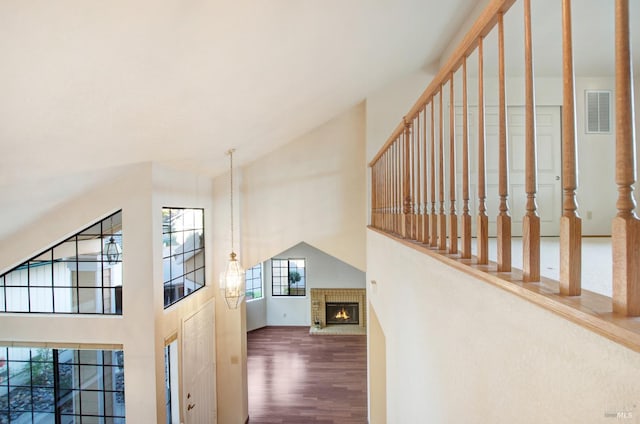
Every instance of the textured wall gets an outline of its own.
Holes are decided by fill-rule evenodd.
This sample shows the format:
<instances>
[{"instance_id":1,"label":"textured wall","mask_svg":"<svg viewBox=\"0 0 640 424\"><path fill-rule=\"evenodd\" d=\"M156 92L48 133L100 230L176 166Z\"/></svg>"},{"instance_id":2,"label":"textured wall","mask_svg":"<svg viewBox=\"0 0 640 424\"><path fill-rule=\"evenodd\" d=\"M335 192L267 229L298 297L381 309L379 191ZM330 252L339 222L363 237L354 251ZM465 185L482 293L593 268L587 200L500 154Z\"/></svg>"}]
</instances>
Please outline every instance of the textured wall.
<instances>
[{"instance_id":1,"label":"textured wall","mask_svg":"<svg viewBox=\"0 0 640 424\"><path fill-rule=\"evenodd\" d=\"M369 283L368 297L386 336L388 423L418 422L441 423L458 422L519 423L612 422L604 413L631 412L636 423L640 414L640 355L513 295L445 265L435 259L398 244L379 234L368 231L368 279L377 281L375 291Z\"/></svg>"}]
</instances>

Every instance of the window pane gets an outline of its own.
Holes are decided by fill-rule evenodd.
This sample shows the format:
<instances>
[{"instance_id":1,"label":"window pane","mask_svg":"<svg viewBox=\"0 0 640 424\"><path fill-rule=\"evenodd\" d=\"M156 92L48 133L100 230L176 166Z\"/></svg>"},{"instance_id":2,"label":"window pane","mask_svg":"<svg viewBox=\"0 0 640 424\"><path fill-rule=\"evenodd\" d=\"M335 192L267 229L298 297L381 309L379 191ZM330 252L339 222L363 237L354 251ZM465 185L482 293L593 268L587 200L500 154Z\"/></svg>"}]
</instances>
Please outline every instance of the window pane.
<instances>
[{"instance_id":1,"label":"window pane","mask_svg":"<svg viewBox=\"0 0 640 424\"><path fill-rule=\"evenodd\" d=\"M79 240L95 239L101 236L102 232L102 226L100 222L99 222L77 235ZM105 233L109 233L109 229L108 227L107 229L105 225Z\"/></svg>"},{"instance_id":2,"label":"window pane","mask_svg":"<svg viewBox=\"0 0 640 424\"><path fill-rule=\"evenodd\" d=\"M102 388L102 375L98 366L92 365L80 365L80 389L90 389L97 390Z\"/></svg>"},{"instance_id":3,"label":"window pane","mask_svg":"<svg viewBox=\"0 0 640 424\"><path fill-rule=\"evenodd\" d=\"M61 389L72 389L77 386L77 383L79 375L79 366L68 363L60 363L58 367L59 383Z\"/></svg>"},{"instance_id":4,"label":"window pane","mask_svg":"<svg viewBox=\"0 0 640 424\"><path fill-rule=\"evenodd\" d=\"M181 231L185 230L184 229L183 211L180 209L173 209L171 214L172 220L172 232Z\"/></svg>"},{"instance_id":5,"label":"window pane","mask_svg":"<svg viewBox=\"0 0 640 424\"><path fill-rule=\"evenodd\" d=\"M71 238L63 242L57 246L53 250L53 256L55 261L74 261L76 257L76 242L75 237L71 237Z\"/></svg>"},{"instance_id":6,"label":"window pane","mask_svg":"<svg viewBox=\"0 0 640 424\"><path fill-rule=\"evenodd\" d=\"M32 286L51 286L53 281L52 278L52 264L49 262L37 262L31 261L29 264L29 284Z\"/></svg>"},{"instance_id":7,"label":"window pane","mask_svg":"<svg viewBox=\"0 0 640 424\"><path fill-rule=\"evenodd\" d=\"M54 403L54 388L33 388L33 400L34 412L55 412ZM38 423L48 421L40 421L39 419Z\"/></svg>"},{"instance_id":8,"label":"window pane","mask_svg":"<svg viewBox=\"0 0 640 424\"><path fill-rule=\"evenodd\" d=\"M79 407L80 405L80 392L76 390L70 391L63 397L59 399L58 404L60 408L60 412L64 414L72 414L76 413L76 406Z\"/></svg>"},{"instance_id":9,"label":"window pane","mask_svg":"<svg viewBox=\"0 0 640 424\"><path fill-rule=\"evenodd\" d=\"M5 286L28 286L28 272L26 268L23 268L18 270L11 272L5 275Z\"/></svg>"},{"instance_id":10,"label":"window pane","mask_svg":"<svg viewBox=\"0 0 640 424\"><path fill-rule=\"evenodd\" d=\"M31 312L53 312L53 307L52 288L31 287L29 291L30 295L30 302Z\"/></svg>"},{"instance_id":11,"label":"window pane","mask_svg":"<svg viewBox=\"0 0 640 424\"><path fill-rule=\"evenodd\" d=\"M27 288L17 287L6 287L6 292L7 300L6 298L7 310L9 312L28 312L29 308L29 296Z\"/></svg>"},{"instance_id":12,"label":"window pane","mask_svg":"<svg viewBox=\"0 0 640 424\"><path fill-rule=\"evenodd\" d=\"M195 271L194 276L195 274L195 281L198 288L202 287L205 283L205 275L204 268L200 268Z\"/></svg>"},{"instance_id":13,"label":"window pane","mask_svg":"<svg viewBox=\"0 0 640 424\"><path fill-rule=\"evenodd\" d=\"M203 210L201 209L193 209L194 219L194 228L199 229L203 229L204 227L204 217ZM202 231L200 231L200 234L202 234Z\"/></svg>"},{"instance_id":14,"label":"window pane","mask_svg":"<svg viewBox=\"0 0 640 424\"><path fill-rule=\"evenodd\" d=\"M98 313L102 312L102 289L79 288L78 291L79 300L78 298L79 312L82 313Z\"/></svg>"},{"instance_id":15,"label":"window pane","mask_svg":"<svg viewBox=\"0 0 640 424\"><path fill-rule=\"evenodd\" d=\"M168 257L170 258L167 258L163 259L163 277L164 281L167 281L171 279L171 268L172 258Z\"/></svg>"},{"instance_id":16,"label":"window pane","mask_svg":"<svg viewBox=\"0 0 640 424\"><path fill-rule=\"evenodd\" d=\"M101 360L101 351L91 350L78 350L78 357L77 362L81 364L98 364Z\"/></svg>"},{"instance_id":17,"label":"window pane","mask_svg":"<svg viewBox=\"0 0 640 424\"><path fill-rule=\"evenodd\" d=\"M65 288L54 288L54 304L56 313L70 313L77 312L76 303L76 294L75 289L69 287Z\"/></svg>"},{"instance_id":18,"label":"window pane","mask_svg":"<svg viewBox=\"0 0 640 424\"><path fill-rule=\"evenodd\" d=\"M32 404L31 389L28 387L16 387L9 391L9 406L11 410L18 411L32 411Z\"/></svg>"},{"instance_id":19,"label":"window pane","mask_svg":"<svg viewBox=\"0 0 640 424\"><path fill-rule=\"evenodd\" d=\"M75 263L71 269L70 265L72 264L62 262L58 262L54 264L53 284L56 286L61 286L68 287L76 284L76 282L71 271L72 268L75 269Z\"/></svg>"}]
</instances>

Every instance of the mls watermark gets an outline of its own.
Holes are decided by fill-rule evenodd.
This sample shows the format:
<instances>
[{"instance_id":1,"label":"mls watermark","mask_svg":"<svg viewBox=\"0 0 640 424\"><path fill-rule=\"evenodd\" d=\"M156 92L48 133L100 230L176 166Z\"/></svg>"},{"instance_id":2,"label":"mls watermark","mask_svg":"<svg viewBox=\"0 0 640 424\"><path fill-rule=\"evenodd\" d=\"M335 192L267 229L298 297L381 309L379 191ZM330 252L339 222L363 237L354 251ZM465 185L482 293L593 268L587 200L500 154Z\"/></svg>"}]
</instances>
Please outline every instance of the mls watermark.
<instances>
[{"instance_id":1,"label":"mls watermark","mask_svg":"<svg viewBox=\"0 0 640 424\"><path fill-rule=\"evenodd\" d=\"M605 411L604 416L606 418L614 418L618 420L630 420L634 418L634 410L636 409L636 405L634 405L630 408L628 407L617 410L611 410Z\"/></svg>"}]
</instances>

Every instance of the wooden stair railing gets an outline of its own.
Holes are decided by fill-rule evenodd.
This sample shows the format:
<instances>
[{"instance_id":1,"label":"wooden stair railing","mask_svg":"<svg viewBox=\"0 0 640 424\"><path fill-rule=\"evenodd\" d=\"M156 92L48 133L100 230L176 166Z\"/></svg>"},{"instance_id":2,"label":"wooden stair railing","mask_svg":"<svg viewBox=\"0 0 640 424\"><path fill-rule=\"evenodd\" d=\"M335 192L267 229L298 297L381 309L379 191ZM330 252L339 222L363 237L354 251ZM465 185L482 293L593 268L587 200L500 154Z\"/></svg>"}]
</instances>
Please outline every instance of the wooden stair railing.
<instances>
[{"instance_id":1,"label":"wooden stair railing","mask_svg":"<svg viewBox=\"0 0 640 424\"><path fill-rule=\"evenodd\" d=\"M536 119L534 60L532 40L531 0L522 0L524 13L525 167L525 213L523 217L523 271L512 270L512 220L509 205L509 158L506 89L504 20L511 18L507 13L516 0L492 0L444 66L406 115L371 163L371 228L419 244L430 251L484 271L496 272L515 283L524 285L540 283L540 219L536 202L537 182ZM619 318L640 316L640 264L636 250L640 243L640 220L636 217L633 187L635 180L635 147L629 7L629 0L615 0L616 136L616 183L618 187L617 213L612 222L613 298L609 306L614 322L639 336L630 346L640 352L640 323L624 321ZM573 52L571 0L562 0L563 103L562 108L562 214L560 218L560 279L554 301L564 304L563 296L584 300L585 294L581 287L581 224L576 197L578 187L577 168L576 104ZM498 151L487 151L485 132L486 128L484 66L486 35L497 29L498 69ZM486 154L498 156L498 172L496 232L497 238L497 264L490 264L488 248L489 230L487 211L487 194ZM475 52L478 59L477 140L470 140L468 92L468 58ZM470 163L473 159L477 161L476 257L472 258L472 217L470 213ZM456 142L456 91L461 90L461 141ZM477 143L477 158L470 158L470 143ZM460 84L454 84L456 72L461 72ZM448 126L448 147L444 136ZM461 187L459 201L457 193L458 183ZM449 104L445 109L445 95ZM593 324L582 324L593 329ZM606 335L607 331L595 330Z\"/></svg>"}]
</instances>

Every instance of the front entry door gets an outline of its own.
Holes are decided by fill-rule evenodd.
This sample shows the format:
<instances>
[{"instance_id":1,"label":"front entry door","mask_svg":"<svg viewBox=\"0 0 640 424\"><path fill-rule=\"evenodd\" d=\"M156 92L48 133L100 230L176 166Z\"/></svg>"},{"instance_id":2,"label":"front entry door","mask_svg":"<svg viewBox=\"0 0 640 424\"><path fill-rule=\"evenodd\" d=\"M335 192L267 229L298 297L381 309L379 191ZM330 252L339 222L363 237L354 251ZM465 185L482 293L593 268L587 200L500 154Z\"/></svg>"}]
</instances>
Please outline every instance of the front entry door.
<instances>
[{"instance_id":1,"label":"front entry door","mask_svg":"<svg viewBox=\"0 0 640 424\"><path fill-rule=\"evenodd\" d=\"M215 424L217 420L216 401L215 344L214 320L215 316L214 301L209 301L198 311L183 321L183 354L182 361L184 390L182 407L185 424Z\"/></svg>"}]
</instances>

